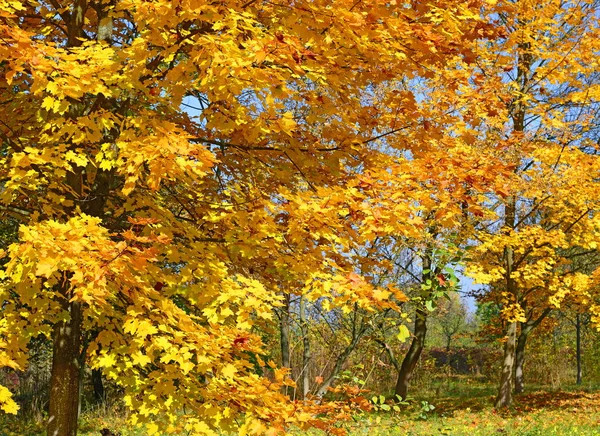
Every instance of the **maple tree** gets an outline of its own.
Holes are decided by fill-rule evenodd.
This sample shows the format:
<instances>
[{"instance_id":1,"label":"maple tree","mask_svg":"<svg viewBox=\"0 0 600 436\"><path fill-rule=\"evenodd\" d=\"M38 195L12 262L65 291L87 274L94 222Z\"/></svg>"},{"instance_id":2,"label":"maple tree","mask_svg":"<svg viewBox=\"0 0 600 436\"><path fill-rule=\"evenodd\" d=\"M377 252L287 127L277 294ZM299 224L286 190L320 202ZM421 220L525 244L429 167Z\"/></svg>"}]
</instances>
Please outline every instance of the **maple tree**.
<instances>
[{"instance_id":1,"label":"maple tree","mask_svg":"<svg viewBox=\"0 0 600 436\"><path fill-rule=\"evenodd\" d=\"M397 135L411 126L416 136L438 132L412 112L415 96L388 83L427 74L429 69L470 56L466 41L492 35L490 26L480 19L477 2L436 1L408 4L343 1L237 2L106 0L13 0L0 3L0 134L2 138L0 203L2 214L20 222L18 241L7 248L1 286L0 367L26 368L29 340L43 334L54 342L48 435L76 435L82 334L87 331L98 332L86 350L89 364L123 388L131 423L146 426L147 434L184 430L194 434L212 434L216 429L254 433L275 432L292 423L320 425L318 411L336 410L336 406L291 403L280 391L289 382L285 371L262 361L263 345L253 329L272 322L274 308L281 305L282 284L296 287L294 293L341 308L393 307L390 294L403 299L402 291L391 287L381 290L366 278L376 263L359 266L355 249L379 237L420 235L419 203L436 207L409 158L371 146L385 138L389 146L402 150L412 138ZM438 148L461 185L475 156L462 150L461 139L432 137L431 148ZM11 414L18 410L7 389L1 387L0 408ZM259 376L250 357L263 367L270 366L273 377Z\"/></svg>"},{"instance_id":2,"label":"maple tree","mask_svg":"<svg viewBox=\"0 0 600 436\"><path fill-rule=\"evenodd\" d=\"M496 117L487 119L485 140L505 144L502 159L514 168L513 174L507 177L506 191L486 201L490 215L476 236L479 242L473 253L470 274L480 283L489 284L498 296L507 328L503 368L496 406L501 407L511 404L513 379L517 377L516 391L522 390L522 366L524 349L528 334L554 308L558 308L566 298L590 306L592 301L590 293L593 289L589 274L576 267L574 261L578 256L596 251L598 182L595 177L599 162L596 156L597 94L596 67L589 57L597 48L599 26L594 2L563 3L557 2L542 6L533 1L497 2L489 13L500 18L506 35L480 48L475 79L479 90L495 90L498 107ZM517 342L519 323L522 331Z\"/></svg>"}]
</instances>

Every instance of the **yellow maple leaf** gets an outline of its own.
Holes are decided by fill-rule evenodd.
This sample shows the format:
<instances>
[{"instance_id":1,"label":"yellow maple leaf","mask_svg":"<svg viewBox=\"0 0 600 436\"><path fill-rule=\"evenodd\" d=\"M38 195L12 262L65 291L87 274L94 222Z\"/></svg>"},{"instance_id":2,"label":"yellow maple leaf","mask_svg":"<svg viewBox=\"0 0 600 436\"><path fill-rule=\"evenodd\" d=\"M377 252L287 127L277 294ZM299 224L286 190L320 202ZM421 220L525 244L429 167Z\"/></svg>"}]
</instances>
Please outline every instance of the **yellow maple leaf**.
<instances>
[{"instance_id":1,"label":"yellow maple leaf","mask_svg":"<svg viewBox=\"0 0 600 436\"><path fill-rule=\"evenodd\" d=\"M227 364L222 368L221 373L224 377L229 379L233 379L235 375L238 371L238 368L232 364Z\"/></svg>"},{"instance_id":2,"label":"yellow maple leaf","mask_svg":"<svg viewBox=\"0 0 600 436\"><path fill-rule=\"evenodd\" d=\"M5 387L0 385L0 407L4 412L12 414L17 414L19 407L16 402L12 398L12 394L9 389Z\"/></svg>"}]
</instances>

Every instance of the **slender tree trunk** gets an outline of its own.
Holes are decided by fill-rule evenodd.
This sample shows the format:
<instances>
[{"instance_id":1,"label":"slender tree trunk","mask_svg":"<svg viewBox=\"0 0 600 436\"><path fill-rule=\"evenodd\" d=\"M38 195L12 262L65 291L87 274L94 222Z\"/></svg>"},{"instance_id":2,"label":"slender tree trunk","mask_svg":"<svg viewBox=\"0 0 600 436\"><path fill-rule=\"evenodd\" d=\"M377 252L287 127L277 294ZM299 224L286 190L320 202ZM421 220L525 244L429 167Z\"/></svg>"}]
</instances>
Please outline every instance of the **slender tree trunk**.
<instances>
[{"instance_id":1,"label":"slender tree trunk","mask_svg":"<svg viewBox=\"0 0 600 436\"><path fill-rule=\"evenodd\" d=\"M62 307L69 313L68 319L57 323L53 326L53 353L50 386L49 415L47 425L47 436L76 436L78 423L80 380L80 360L82 332L82 310L81 303L77 301L70 301L69 281L66 276L59 289ZM84 33L85 15L88 7L87 0L74 0L66 22L67 47L77 47L82 45ZM67 173L65 181L75 194L72 200L83 193L82 184L82 170L78 169ZM67 116L75 118L81 115L84 109L83 105L73 102Z\"/></svg>"},{"instance_id":2,"label":"slender tree trunk","mask_svg":"<svg viewBox=\"0 0 600 436\"><path fill-rule=\"evenodd\" d=\"M499 388L495 403L495 408L509 407L512 401L512 390L513 379L515 371L515 356L517 336L517 321L511 321L508 326L507 333L507 338L504 349L504 356ZM519 301L517 288L512 275L514 264L514 252L512 246L505 246L504 251L505 283L507 292L513 299L514 304ZM508 201L505 207L505 226L514 230L516 214L516 201L515 197L511 197Z\"/></svg>"},{"instance_id":3,"label":"slender tree trunk","mask_svg":"<svg viewBox=\"0 0 600 436\"><path fill-rule=\"evenodd\" d=\"M351 342L342 352L337 358L333 369L330 374L321 385L316 392L317 397L321 398L326 394L328 389L331 385L341 370L348 357L352 353L368 330L368 327L363 324L362 320L359 321L358 311L358 307L355 303L354 316L352 326Z\"/></svg>"},{"instance_id":4,"label":"slender tree trunk","mask_svg":"<svg viewBox=\"0 0 600 436\"><path fill-rule=\"evenodd\" d=\"M578 312L576 315L576 355L577 371L577 375L576 384L581 386L582 382L582 376L581 353L581 322L580 315Z\"/></svg>"},{"instance_id":5,"label":"slender tree trunk","mask_svg":"<svg viewBox=\"0 0 600 436\"><path fill-rule=\"evenodd\" d=\"M303 339L303 349L302 372L302 398L305 400L310 390L310 373L309 368L311 356L310 342L308 324L306 312L306 301L305 297L301 297L300 302L300 312L301 332Z\"/></svg>"},{"instance_id":6,"label":"slender tree trunk","mask_svg":"<svg viewBox=\"0 0 600 436\"><path fill-rule=\"evenodd\" d=\"M285 296L285 302L281 312L280 333L281 357L281 363L282 367L287 368L291 368L290 351L290 338L289 340L290 332L290 298L289 294Z\"/></svg>"},{"instance_id":7,"label":"slender tree trunk","mask_svg":"<svg viewBox=\"0 0 600 436\"><path fill-rule=\"evenodd\" d=\"M414 327L414 335L408 352L402 362L398 376L394 394L402 399L406 399L409 387L409 383L425 345L427 329L427 319L428 313L423 303L416 311L416 317ZM427 252L422 259L423 274L422 275L422 282L424 283L431 278L431 256Z\"/></svg>"},{"instance_id":8,"label":"slender tree trunk","mask_svg":"<svg viewBox=\"0 0 600 436\"><path fill-rule=\"evenodd\" d=\"M284 306L281 311L280 328L281 363L282 368L291 368L290 347L290 294L285 294ZM282 386L282 392L287 395L289 391L288 386Z\"/></svg>"},{"instance_id":9,"label":"slender tree trunk","mask_svg":"<svg viewBox=\"0 0 600 436\"><path fill-rule=\"evenodd\" d=\"M356 337L352 341L337 358L333 369L328 377L324 381L319 388L316 393L316 397L322 397L326 394L329 387L330 387L342 368L349 356L358 344L364 333L362 333Z\"/></svg>"},{"instance_id":10,"label":"slender tree trunk","mask_svg":"<svg viewBox=\"0 0 600 436\"><path fill-rule=\"evenodd\" d=\"M94 394L94 399L97 404L103 404L106 398L105 393L102 376L102 372L98 369L93 369L91 375Z\"/></svg>"},{"instance_id":11,"label":"slender tree trunk","mask_svg":"<svg viewBox=\"0 0 600 436\"><path fill-rule=\"evenodd\" d=\"M51 377L51 388L47 432L48 436L75 436L77 432L80 369L79 364L81 337L82 315L80 302L71 302L66 305L70 316L68 320L55 324L53 331L53 338L54 344Z\"/></svg>"},{"instance_id":12,"label":"slender tree trunk","mask_svg":"<svg viewBox=\"0 0 600 436\"><path fill-rule=\"evenodd\" d=\"M495 403L496 408L509 407L512 401L512 385L515 372L515 356L517 336L517 321L511 321L508 326L507 339L504 349L504 356L500 384ZM520 51L517 62L517 76L516 81L521 91L525 94L529 84L531 69L532 55L529 51L529 42L519 44ZM506 291L510 298L509 302L513 304L519 304L520 300L516 284L512 275L514 266L514 247L508 245L504 247L505 285ZM510 109L514 132L522 133L525 129L525 120L527 109L526 105L521 101L517 101ZM517 224L517 197L512 196L507 199L505 209L504 226L513 231Z\"/></svg>"},{"instance_id":13,"label":"slender tree trunk","mask_svg":"<svg viewBox=\"0 0 600 436\"><path fill-rule=\"evenodd\" d=\"M427 310L421 308L416 310L416 316L414 328L414 335L408 352L404 358L401 365L395 389L395 394L401 398L406 400L410 380L412 376L422 352L425 342L427 330Z\"/></svg>"}]
</instances>

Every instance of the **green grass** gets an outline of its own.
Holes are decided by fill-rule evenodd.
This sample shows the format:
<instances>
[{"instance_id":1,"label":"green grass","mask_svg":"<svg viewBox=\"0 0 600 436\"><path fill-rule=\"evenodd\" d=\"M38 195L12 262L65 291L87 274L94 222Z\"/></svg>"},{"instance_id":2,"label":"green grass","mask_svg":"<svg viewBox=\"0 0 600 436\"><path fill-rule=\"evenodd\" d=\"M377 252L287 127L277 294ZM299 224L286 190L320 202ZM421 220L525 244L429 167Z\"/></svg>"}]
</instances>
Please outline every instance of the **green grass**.
<instances>
[{"instance_id":1,"label":"green grass","mask_svg":"<svg viewBox=\"0 0 600 436\"><path fill-rule=\"evenodd\" d=\"M542 390L535 386L531 387L523 394L515 397L512 408L498 412L492 407L496 387L489 385L481 385L455 384L436 398L428 392L413 399L398 413L369 413L357 418L357 422L348 425L349 433L356 436L363 435L404 435L408 436L427 435L480 436L498 435L527 436L600 435L600 393L596 387L587 386L584 390L579 386L570 386L563 390L552 391ZM434 411L422 413L421 400L435 405Z\"/></svg>"},{"instance_id":2,"label":"green grass","mask_svg":"<svg viewBox=\"0 0 600 436\"><path fill-rule=\"evenodd\" d=\"M356 415L352 421L339 424L353 436L415 436L420 435L485 436L496 435L527 436L600 435L600 392L596 386L577 387L573 386L557 391L542 390L535 386L528 389L525 394L516 397L513 406L508 410L497 411L492 408L495 387L488 384L481 384L452 382L431 390L422 390L397 412L373 412ZM99 429L106 428L121 432L122 436L144 436L144 430L129 428L125 425L124 417L111 410L97 410L84 414L81 421L79 434L83 436L99 436ZM10 420L0 414L0 436L36 436L44 434L41 423ZM293 430L293 435L322 435L322 432ZM432 411L425 410L423 401L436 407Z\"/></svg>"}]
</instances>

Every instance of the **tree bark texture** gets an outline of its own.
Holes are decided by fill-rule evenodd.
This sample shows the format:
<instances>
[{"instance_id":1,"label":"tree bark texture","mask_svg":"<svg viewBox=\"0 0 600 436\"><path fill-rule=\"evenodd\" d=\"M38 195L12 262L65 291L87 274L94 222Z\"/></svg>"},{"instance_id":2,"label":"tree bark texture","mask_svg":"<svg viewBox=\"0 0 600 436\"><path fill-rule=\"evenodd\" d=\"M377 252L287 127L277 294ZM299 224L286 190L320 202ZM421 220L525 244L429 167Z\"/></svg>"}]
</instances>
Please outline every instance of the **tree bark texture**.
<instances>
[{"instance_id":1,"label":"tree bark texture","mask_svg":"<svg viewBox=\"0 0 600 436\"><path fill-rule=\"evenodd\" d=\"M75 436L77 432L80 366L79 362L81 341L82 314L80 302L69 302L67 306L70 318L54 325L53 332L53 339L54 343L53 352L49 414L47 429L48 436Z\"/></svg>"},{"instance_id":2,"label":"tree bark texture","mask_svg":"<svg viewBox=\"0 0 600 436\"><path fill-rule=\"evenodd\" d=\"M421 306L416 311L416 317L414 327L413 338L408 352L402 362L398 376L394 394L402 399L406 399L408 392L409 384L417 364L424 348L427 331L427 318L428 314L427 310L424 306L425 302L422 302ZM422 277L422 282L425 283L432 277L431 271L432 263L430 254L426 253L422 259L422 266L423 270Z\"/></svg>"},{"instance_id":3,"label":"tree bark texture","mask_svg":"<svg viewBox=\"0 0 600 436\"><path fill-rule=\"evenodd\" d=\"M427 314L426 309L417 309L414 330L414 335L408 352L404 358L401 365L395 389L395 394L401 398L406 399L408 393L409 383L424 348L427 330Z\"/></svg>"},{"instance_id":4,"label":"tree bark texture","mask_svg":"<svg viewBox=\"0 0 600 436\"><path fill-rule=\"evenodd\" d=\"M309 368L311 356L310 342L308 324L306 309L306 299L301 296L300 303L300 322L301 332L303 339L302 379L302 398L305 400L310 390L310 377Z\"/></svg>"},{"instance_id":5,"label":"tree bark texture","mask_svg":"<svg viewBox=\"0 0 600 436\"><path fill-rule=\"evenodd\" d=\"M515 357L517 322L511 322L508 327L507 335L507 339L504 350L504 357L500 384L497 396L495 402L495 407L498 408L508 407L512 402L512 385L515 361Z\"/></svg>"}]
</instances>

